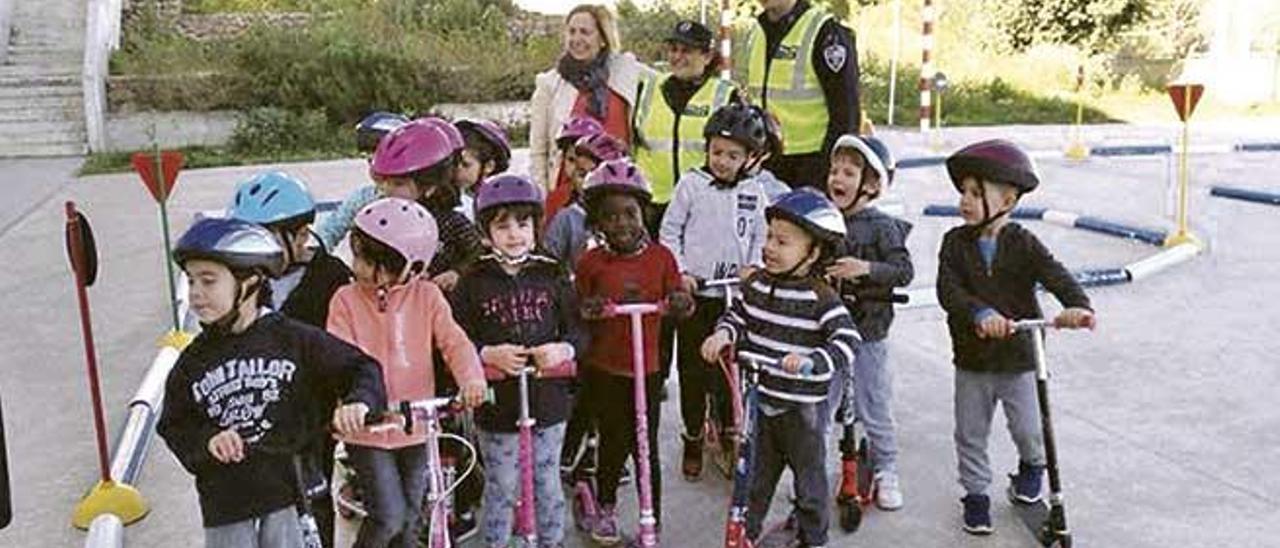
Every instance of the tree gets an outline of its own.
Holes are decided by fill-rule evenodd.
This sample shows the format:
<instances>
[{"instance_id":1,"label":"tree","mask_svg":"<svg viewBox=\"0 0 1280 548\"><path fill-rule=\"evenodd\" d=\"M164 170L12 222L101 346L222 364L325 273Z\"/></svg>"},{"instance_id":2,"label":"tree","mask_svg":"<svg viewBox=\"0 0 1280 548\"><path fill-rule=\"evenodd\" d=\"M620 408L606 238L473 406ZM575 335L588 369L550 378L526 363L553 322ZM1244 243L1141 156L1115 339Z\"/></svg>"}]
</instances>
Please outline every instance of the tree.
<instances>
[{"instance_id":1,"label":"tree","mask_svg":"<svg viewBox=\"0 0 1280 548\"><path fill-rule=\"evenodd\" d=\"M1150 12L1150 4L1161 0L983 0L986 9L991 11L998 28L1004 32L1008 45L1021 52L1033 44L1045 43L1077 45L1093 54L1106 49L1118 35L1144 20Z\"/></svg>"}]
</instances>

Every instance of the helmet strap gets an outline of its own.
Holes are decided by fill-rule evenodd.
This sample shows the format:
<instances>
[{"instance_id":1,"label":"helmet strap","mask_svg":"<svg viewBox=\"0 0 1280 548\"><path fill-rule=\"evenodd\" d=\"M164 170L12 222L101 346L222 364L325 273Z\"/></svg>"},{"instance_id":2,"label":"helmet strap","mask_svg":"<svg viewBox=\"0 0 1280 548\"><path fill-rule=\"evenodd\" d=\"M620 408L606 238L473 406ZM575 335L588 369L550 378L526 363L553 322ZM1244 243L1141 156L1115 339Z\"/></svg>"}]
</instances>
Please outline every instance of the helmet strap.
<instances>
[{"instance_id":1,"label":"helmet strap","mask_svg":"<svg viewBox=\"0 0 1280 548\"><path fill-rule=\"evenodd\" d=\"M994 222L1011 213L1013 206L1003 208L994 214L991 213L987 198L986 186L985 182L979 181L980 200L983 208L983 220L974 227L979 231L981 231Z\"/></svg>"}]
</instances>

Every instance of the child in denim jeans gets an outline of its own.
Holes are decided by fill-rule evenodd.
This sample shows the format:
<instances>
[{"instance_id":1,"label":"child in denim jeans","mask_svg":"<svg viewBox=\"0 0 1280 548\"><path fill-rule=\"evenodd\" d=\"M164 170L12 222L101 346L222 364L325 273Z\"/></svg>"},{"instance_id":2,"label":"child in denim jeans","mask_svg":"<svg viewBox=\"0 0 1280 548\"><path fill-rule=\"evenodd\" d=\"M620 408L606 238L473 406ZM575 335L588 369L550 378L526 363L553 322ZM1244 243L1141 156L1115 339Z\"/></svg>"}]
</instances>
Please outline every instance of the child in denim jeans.
<instances>
[{"instance_id":1,"label":"child in denim jeans","mask_svg":"<svg viewBox=\"0 0 1280 548\"><path fill-rule=\"evenodd\" d=\"M475 215L490 249L460 281L454 297L458 319L477 344L484 365L507 376L494 384L496 405L483 407L477 414L485 471L483 534L487 546L506 547L510 539L515 505L520 495L519 482L519 370L530 365L541 371L572 359L585 344L585 334L578 319L576 295L563 266L535 250L543 207L543 194L530 180L518 175L499 175L481 184L476 193ZM565 501L557 465L571 407L570 378L547 378L534 380L529 387L529 413L535 424L533 431L534 495L539 546L560 547L564 536Z\"/></svg>"}]
</instances>

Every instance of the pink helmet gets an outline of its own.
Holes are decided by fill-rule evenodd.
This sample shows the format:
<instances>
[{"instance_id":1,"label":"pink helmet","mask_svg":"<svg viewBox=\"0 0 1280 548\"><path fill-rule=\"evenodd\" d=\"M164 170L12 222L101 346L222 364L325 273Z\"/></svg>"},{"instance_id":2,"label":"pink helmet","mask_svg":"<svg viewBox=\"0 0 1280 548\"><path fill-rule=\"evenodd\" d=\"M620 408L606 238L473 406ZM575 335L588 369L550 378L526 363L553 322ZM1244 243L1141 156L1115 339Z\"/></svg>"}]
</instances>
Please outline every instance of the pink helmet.
<instances>
[{"instance_id":1,"label":"pink helmet","mask_svg":"<svg viewBox=\"0 0 1280 548\"><path fill-rule=\"evenodd\" d=\"M584 199L589 202L609 191L630 193L640 198L642 202L649 202L652 198L650 185L641 172L629 159L624 158L603 162L587 175L583 187Z\"/></svg>"},{"instance_id":2,"label":"pink helmet","mask_svg":"<svg viewBox=\"0 0 1280 548\"><path fill-rule=\"evenodd\" d=\"M597 120L593 118L582 116L578 116L570 119L563 123L556 136L556 142L559 148L563 149L574 144L583 137L603 133L604 129L601 123Z\"/></svg>"},{"instance_id":3,"label":"pink helmet","mask_svg":"<svg viewBox=\"0 0 1280 548\"><path fill-rule=\"evenodd\" d=\"M461 138L451 124L430 122L431 119L418 119L398 127L380 141L374 153L371 169L376 176L402 176L433 167L450 158L459 148L453 143L454 138L445 128L451 129L459 142Z\"/></svg>"},{"instance_id":4,"label":"pink helmet","mask_svg":"<svg viewBox=\"0 0 1280 548\"><path fill-rule=\"evenodd\" d=\"M465 141L463 136L459 129L453 124L442 118L433 116L429 116L418 119L426 123L438 126L446 133L453 153L459 151L465 148Z\"/></svg>"},{"instance_id":5,"label":"pink helmet","mask_svg":"<svg viewBox=\"0 0 1280 548\"><path fill-rule=\"evenodd\" d=\"M593 158L598 162L617 160L627 156L626 145L620 141L605 133L599 133L582 137L576 142L575 148L579 154L585 153Z\"/></svg>"},{"instance_id":6,"label":"pink helmet","mask_svg":"<svg viewBox=\"0 0 1280 548\"><path fill-rule=\"evenodd\" d=\"M392 197L387 197L375 201L363 207L354 219L355 225L367 235L399 252L406 260L406 264L411 266L420 261L424 267L429 265L438 247L438 230L436 221L424 207L413 201Z\"/></svg>"}]
</instances>

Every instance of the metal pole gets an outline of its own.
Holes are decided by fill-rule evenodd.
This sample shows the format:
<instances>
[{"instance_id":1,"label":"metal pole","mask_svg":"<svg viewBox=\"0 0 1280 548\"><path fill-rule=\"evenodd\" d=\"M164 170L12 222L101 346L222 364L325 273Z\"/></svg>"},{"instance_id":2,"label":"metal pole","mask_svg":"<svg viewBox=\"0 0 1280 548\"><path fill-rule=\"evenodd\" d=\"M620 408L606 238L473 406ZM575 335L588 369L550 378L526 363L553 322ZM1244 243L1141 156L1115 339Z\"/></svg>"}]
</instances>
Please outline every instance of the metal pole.
<instances>
[{"instance_id":1,"label":"metal pole","mask_svg":"<svg viewBox=\"0 0 1280 548\"><path fill-rule=\"evenodd\" d=\"M102 401L98 367L90 317L90 311L86 288L85 271L86 259L81 238L81 227L74 203L68 201L65 205L74 275L76 282L76 292L79 305L81 325L88 378L92 404L101 482L111 482L110 468L105 430L106 427Z\"/></svg>"},{"instance_id":2,"label":"metal pole","mask_svg":"<svg viewBox=\"0 0 1280 548\"><path fill-rule=\"evenodd\" d=\"M166 268L172 326L172 330L176 332L182 330L177 308L177 299L173 263L170 257L171 252L170 227L167 212L168 189L166 184L163 166L163 158L158 141L153 138L155 161L156 169L154 174L160 198L159 204L164 250L164 261Z\"/></svg>"},{"instance_id":3,"label":"metal pole","mask_svg":"<svg viewBox=\"0 0 1280 548\"><path fill-rule=\"evenodd\" d=\"M896 97L896 85L897 67L900 54L901 44L901 0L894 0L894 20L893 43L890 66L889 85L888 110L886 120L886 125L893 126Z\"/></svg>"}]
</instances>

